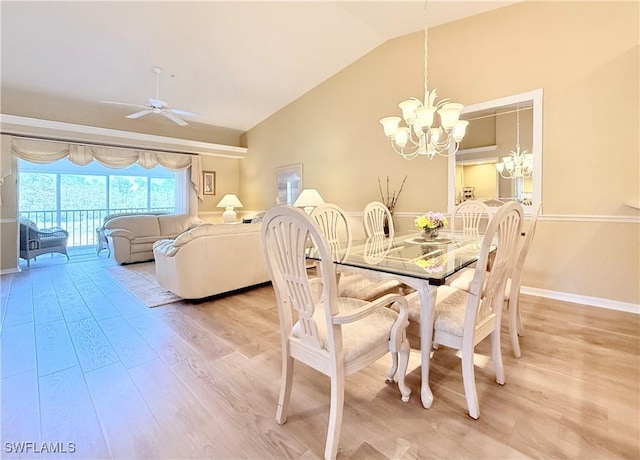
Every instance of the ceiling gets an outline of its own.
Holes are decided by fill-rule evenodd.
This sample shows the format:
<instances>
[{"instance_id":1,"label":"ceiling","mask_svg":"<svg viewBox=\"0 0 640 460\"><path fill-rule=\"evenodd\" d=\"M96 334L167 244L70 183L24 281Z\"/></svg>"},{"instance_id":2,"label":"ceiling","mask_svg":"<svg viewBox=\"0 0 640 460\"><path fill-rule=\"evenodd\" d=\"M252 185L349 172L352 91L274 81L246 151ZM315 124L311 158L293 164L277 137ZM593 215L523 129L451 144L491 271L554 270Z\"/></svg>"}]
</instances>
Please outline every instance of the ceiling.
<instances>
[{"instance_id":1,"label":"ceiling","mask_svg":"<svg viewBox=\"0 0 640 460\"><path fill-rule=\"evenodd\" d=\"M2 0L1 5L1 87L3 96L14 94L30 94L41 100L56 100L60 110L64 110L64 101L81 101L122 117L139 109L99 103L105 100L143 104L156 94L154 65L165 69L159 78L159 97L171 107L200 113L198 118L184 117L187 121L246 131L389 39L421 30L424 23L424 1L312 1L308 2L176 1L39 2ZM517 1L466 1L434 0L429 3L429 25L434 26L507 5ZM48 119L57 119L54 107ZM139 120L127 120L133 127Z\"/></svg>"}]
</instances>

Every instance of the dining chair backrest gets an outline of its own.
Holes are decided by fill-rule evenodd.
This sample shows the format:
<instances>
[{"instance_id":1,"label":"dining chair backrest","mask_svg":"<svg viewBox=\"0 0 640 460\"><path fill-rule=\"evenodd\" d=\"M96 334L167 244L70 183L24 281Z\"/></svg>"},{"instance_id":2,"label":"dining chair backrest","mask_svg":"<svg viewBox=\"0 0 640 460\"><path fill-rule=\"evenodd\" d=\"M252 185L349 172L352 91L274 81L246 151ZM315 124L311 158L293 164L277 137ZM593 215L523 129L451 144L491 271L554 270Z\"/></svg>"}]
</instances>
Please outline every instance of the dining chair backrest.
<instances>
[{"instance_id":1,"label":"dining chair backrest","mask_svg":"<svg viewBox=\"0 0 640 460\"><path fill-rule=\"evenodd\" d=\"M311 216L317 225L319 230L326 240L331 251L331 254L337 257L342 251L348 251L352 238L351 230L345 213L343 209L337 205L332 203L325 203L318 206L311 212Z\"/></svg>"},{"instance_id":2,"label":"dining chair backrest","mask_svg":"<svg viewBox=\"0 0 640 460\"><path fill-rule=\"evenodd\" d=\"M505 287L507 279L510 275L510 270L513 266L513 258L516 253L521 232L523 217L522 206L516 202L510 202L501 206L489 223L483 239L482 247L473 278L469 287L470 301L476 298L480 301L466 310L464 334L472 333L490 315L501 315ZM491 252L491 248L495 243L496 247L490 272L485 270Z\"/></svg>"},{"instance_id":3,"label":"dining chair backrest","mask_svg":"<svg viewBox=\"0 0 640 460\"><path fill-rule=\"evenodd\" d=\"M463 235L468 236L478 236L480 233L480 223L483 218L491 219L492 214L490 208L484 202L477 200L467 200L457 205L453 210L450 221L450 229L452 233L456 233L456 229L460 230ZM456 224L456 219L460 219L460 225Z\"/></svg>"},{"instance_id":4,"label":"dining chair backrest","mask_svg":"<svg viewBox=\"0 0 640 460\"><path fill-rule=\"evenodd\" d=\"M367 204L364 210L364 214L363 218L365 234L367 238L378 236L388 236L393 238L394 234L394 227L391 212L382 202L374 201Z\"/></svg>"},{"instance_id":5,"label":"dining chair backrest","mask_svg":"<svg viewBox=\"0 0 640 460\"><path fill-rule=\"evenodd\" d=\"M526 231L520 239L521 240L517 254L515 258L512 270L510 274L511 282L509 297L517 299L521 286L522 271L535 233L538 217L541 211L542 203L538 203L533 209L530 223Z\"/></svg>"}]
</instances>

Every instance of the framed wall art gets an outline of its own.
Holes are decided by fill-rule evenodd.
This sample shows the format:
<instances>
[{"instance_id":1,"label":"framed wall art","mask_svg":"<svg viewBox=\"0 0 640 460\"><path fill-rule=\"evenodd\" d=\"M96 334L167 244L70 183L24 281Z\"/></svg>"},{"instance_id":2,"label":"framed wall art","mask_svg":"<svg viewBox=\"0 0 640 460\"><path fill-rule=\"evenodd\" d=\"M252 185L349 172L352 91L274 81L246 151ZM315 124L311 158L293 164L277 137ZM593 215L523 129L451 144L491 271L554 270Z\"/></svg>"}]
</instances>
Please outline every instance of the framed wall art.
<instances>
[{"instance_id":1,"label":"framed wall art","mask_svg":"<svg viewBox=\"0 0 640 460\"><path fill-rule=\"evenodd\" d=\"M215 171L203 171L203 195L215 195L216 175Z\"/></svg>"},{"instance_id":2,"label":"framed wall art","mask_svg":"<svg viewBox=\"0 0 640 460\"><path fill-rule=\"evenodd\" d=\"M276 205L292 205L298 197L302 190L302 165L300 162L299 164L295 164L276 168Z\"/></svg>"}]
</instances>

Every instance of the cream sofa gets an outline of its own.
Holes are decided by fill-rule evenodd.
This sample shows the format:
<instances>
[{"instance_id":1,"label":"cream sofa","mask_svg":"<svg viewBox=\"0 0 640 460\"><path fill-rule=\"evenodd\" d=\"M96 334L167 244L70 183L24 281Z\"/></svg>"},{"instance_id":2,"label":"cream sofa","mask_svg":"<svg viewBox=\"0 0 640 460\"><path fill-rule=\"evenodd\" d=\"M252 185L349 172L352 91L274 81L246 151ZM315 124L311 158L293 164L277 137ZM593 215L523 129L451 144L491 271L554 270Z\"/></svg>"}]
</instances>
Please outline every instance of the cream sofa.
<instances>
[{"instance_id":1,"label":"cream sofa","mask_svg":"<svg viewBox=\"0 0 640 460\"><path fill-rule=\"evenodd\" d=\"M261 224L205 224L185 232L173 240L156 241L153 248L156 265L156 277L160 286L186 299L198 299L243 288L270 281L270 277L263 258L261 238Z\"/></svg>"},{"instance_id":2,"label":"cream sofa","mask_svg":"<svg viewBox=\"0 0 640 460\"><path fill-rule=\"evenodd\" d=\"M172 214L165 215L135 215L116 217L109 220L104 224L104 233L107 238L111 254L116 261L121 264L151 260L153 259L153 243L162 239L173 238L185 231L202 223L198 217L185 214L176 215Z\"/></svg>"}]
</instances>

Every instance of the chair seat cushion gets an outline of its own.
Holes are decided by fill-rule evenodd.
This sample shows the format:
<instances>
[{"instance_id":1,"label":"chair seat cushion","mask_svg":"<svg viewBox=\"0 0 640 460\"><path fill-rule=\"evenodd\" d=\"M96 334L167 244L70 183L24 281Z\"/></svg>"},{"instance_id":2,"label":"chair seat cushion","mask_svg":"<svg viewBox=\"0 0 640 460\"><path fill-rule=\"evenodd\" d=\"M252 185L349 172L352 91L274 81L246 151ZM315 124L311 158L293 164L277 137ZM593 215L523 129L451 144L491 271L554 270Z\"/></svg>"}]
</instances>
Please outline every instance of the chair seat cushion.
<instances>
[{"instance_id":1,"label":"chair seat cushion","mask_svg":"<svg viewBox=\"0 0 640 460\"><path fill-rule=\"evenodd\" d=\"M368 279L364 276L359 274L349 274L340 276L339 289L339 295L342 297L349 297L366 301L371 301L389 293L398 293L402 284L396 280L391 280L375 282Z\"/></svg>"},{"instance_id":2,"label":"chair seat cushion","mask_svg":"<svg viewBox=\"0 0 640 460\"><path fill-rule=\"evenodd\" d=\"M354 322L342 325L343 348L345 363L381 346L388 346L389 334L383 335L380 331L390 331L398 316L395 311L383 307L377 309L369 315L362 319ZM326 349L327 343L327 334L324 308L321 304L316 307L313 317L315 321L322 346ZM339 297L338 302L339 311L346 314L369 303L358 299ZM298 338L302 337L300 322L296 322L292 330L292 335Z\"/></svg>"},{"instance_id":3,"label":"chair seat cushion","mask_svg":"<svg viewBox=\"0 0 640 460\"><path fill-rule=\"evenodd\" d=\"M434 314L434 329L459 337L463 336L465 313L468 299L470 294L466 291L444 285L438 287L436 301L436 306Z\"/></svg>"},{"instance_id":4,"label":"chair seat cushion","mask_svg":"<svg viewBox=\"0 0 640 460\"><path fill-rule=\"evenodd\" d=\"M463 290L456 289L450 286L438 286L436 298L436 305L434 313L434 328L461 337L463 332L465 310L469 293ZM415 291L405 296L408 303L409 309L409 321L419 323L420 321L420 301L418 292ZM391 307L394 311L398 311L398 306L394 303Z\"/></svg>"}]
</instances>

